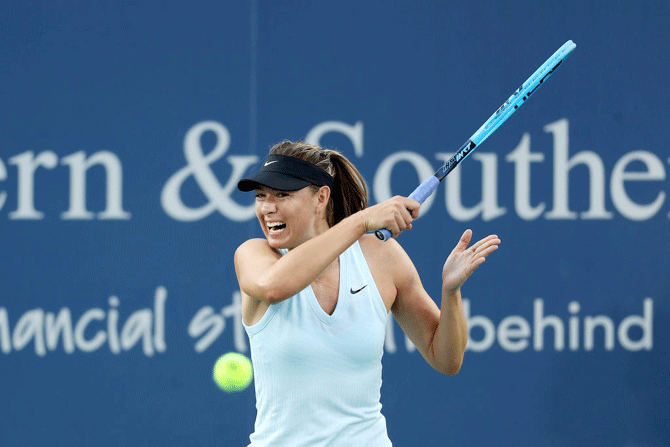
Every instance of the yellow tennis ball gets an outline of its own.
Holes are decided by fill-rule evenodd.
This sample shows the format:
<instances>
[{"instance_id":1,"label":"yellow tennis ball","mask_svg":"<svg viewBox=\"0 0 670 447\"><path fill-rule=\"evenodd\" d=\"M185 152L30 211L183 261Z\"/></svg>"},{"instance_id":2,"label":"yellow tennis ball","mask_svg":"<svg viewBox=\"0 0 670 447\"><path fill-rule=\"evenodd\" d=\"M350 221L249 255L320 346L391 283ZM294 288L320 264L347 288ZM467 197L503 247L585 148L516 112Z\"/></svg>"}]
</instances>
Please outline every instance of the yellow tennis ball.
<instances>
[{"instance_id":1,"label":"yellow tennis ball","mask_svg":"<svg viewBox=\"0 0 670 447\"><path fill-rule=\"evenodd\" d=\"M235 352L231 352L221 356L215 363L213 371L213 377L216 384L223 390L230 393L242 391L248 387L253 378L253 369L251 361L245 355Z\"/></svg>"}]
</instances>

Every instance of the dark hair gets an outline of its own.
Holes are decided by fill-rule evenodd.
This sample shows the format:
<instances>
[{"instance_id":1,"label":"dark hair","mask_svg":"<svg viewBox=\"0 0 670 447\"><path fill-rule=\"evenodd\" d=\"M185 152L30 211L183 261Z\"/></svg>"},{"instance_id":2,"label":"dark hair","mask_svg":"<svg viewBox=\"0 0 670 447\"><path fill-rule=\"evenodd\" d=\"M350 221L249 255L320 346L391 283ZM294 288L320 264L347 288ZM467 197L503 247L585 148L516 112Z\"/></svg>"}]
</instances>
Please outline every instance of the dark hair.
<instances>
[{"instance_id":1,"label":"dark hair","mask_svg":"<svg viewBox=\"0 0 670 447\"><path fill-rule=\"evenodd\" d=\"M268 153L295 157L307 161L322 169L334 177L334 184L326 211L328 225L333 226L345 218L367 207L368 203L368 194L365 182L361 174L351 162L337 150L325 149L320 146L306 143L302 141L293 142L286 140L274 145ZM314 189L319 189L314 184Z\"/></svg>"}]
</instances>

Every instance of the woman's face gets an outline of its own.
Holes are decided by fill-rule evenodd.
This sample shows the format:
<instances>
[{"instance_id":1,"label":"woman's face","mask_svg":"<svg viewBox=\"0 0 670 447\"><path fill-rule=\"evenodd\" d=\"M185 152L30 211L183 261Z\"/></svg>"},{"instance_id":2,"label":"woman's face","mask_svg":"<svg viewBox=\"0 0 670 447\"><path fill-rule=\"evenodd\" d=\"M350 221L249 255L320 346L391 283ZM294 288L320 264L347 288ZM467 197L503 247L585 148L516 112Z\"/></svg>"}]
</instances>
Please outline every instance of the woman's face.
<instances>
[{"instance_id":1,"label":"woman's face","mask_svg":"<svg viewBox=\"0 0 670 447\"><path fill-rule=\"evenodd\" d=\"M317 235L325 222L324 213L317 212L322 208L321 204L320 193L309 186L296 191L280 191L262 186L256 189L255 207L257 216L262 229L271 247L276 249L281 248L293 248Z\"/></svg>"}]
</instances>

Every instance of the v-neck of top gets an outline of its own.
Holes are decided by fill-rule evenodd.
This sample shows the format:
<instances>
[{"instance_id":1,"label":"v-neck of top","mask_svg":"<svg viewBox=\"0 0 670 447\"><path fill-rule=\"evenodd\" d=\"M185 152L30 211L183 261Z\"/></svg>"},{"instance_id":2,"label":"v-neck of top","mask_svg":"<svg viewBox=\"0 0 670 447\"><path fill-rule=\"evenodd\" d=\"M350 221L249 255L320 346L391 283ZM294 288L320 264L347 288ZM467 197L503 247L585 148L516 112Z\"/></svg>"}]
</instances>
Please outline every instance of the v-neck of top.
<instances>
[{"instance_id":1,"label":"v-neck of top","mask_svg":"<svg viewBox=\"0 0 670 447\"><path fill-rule=\"evenodd\" d=\"M338 317L342 312L342 309L345 305L344 301L348 295L344 289L346 287L345 282L346 274L345 276L346 263L342 263L341 254L338 258L339 268L339 280L337 301L332 315L327 313L319 302L310 283L306 289L310 304L313 310L320 320L329 325L336 321Z\"/></svg>"}]
</instances>

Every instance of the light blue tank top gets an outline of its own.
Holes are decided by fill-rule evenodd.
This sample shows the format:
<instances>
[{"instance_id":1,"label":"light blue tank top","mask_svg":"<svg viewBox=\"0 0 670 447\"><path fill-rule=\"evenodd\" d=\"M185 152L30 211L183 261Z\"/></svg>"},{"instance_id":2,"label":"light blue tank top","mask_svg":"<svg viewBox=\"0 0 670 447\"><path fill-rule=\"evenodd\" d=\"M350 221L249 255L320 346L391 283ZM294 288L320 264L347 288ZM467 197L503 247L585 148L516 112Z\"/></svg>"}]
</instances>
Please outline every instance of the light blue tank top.
<instances>
[{"instance_id":1,"label":"light blue tank top","mask_svg":"<svg viewBox=\"0 0 670 447\"><path fill-rule=\"evenodd\" d=\"M343 446L385 447L392 446L387 434L385 417L381 414L380 391L382 380L382 360L387 314L386 309L358 243L356 242L340 256L340 281L338 302L332 315L328 315L319 304L310 286L290 298L270 307L258 323L245 327L250 340L251 356L253 364L257 414L254 432L250 437L250 447L273 446L308 447L329 446L334 447Z\"/></svg>"}]
</instances>

